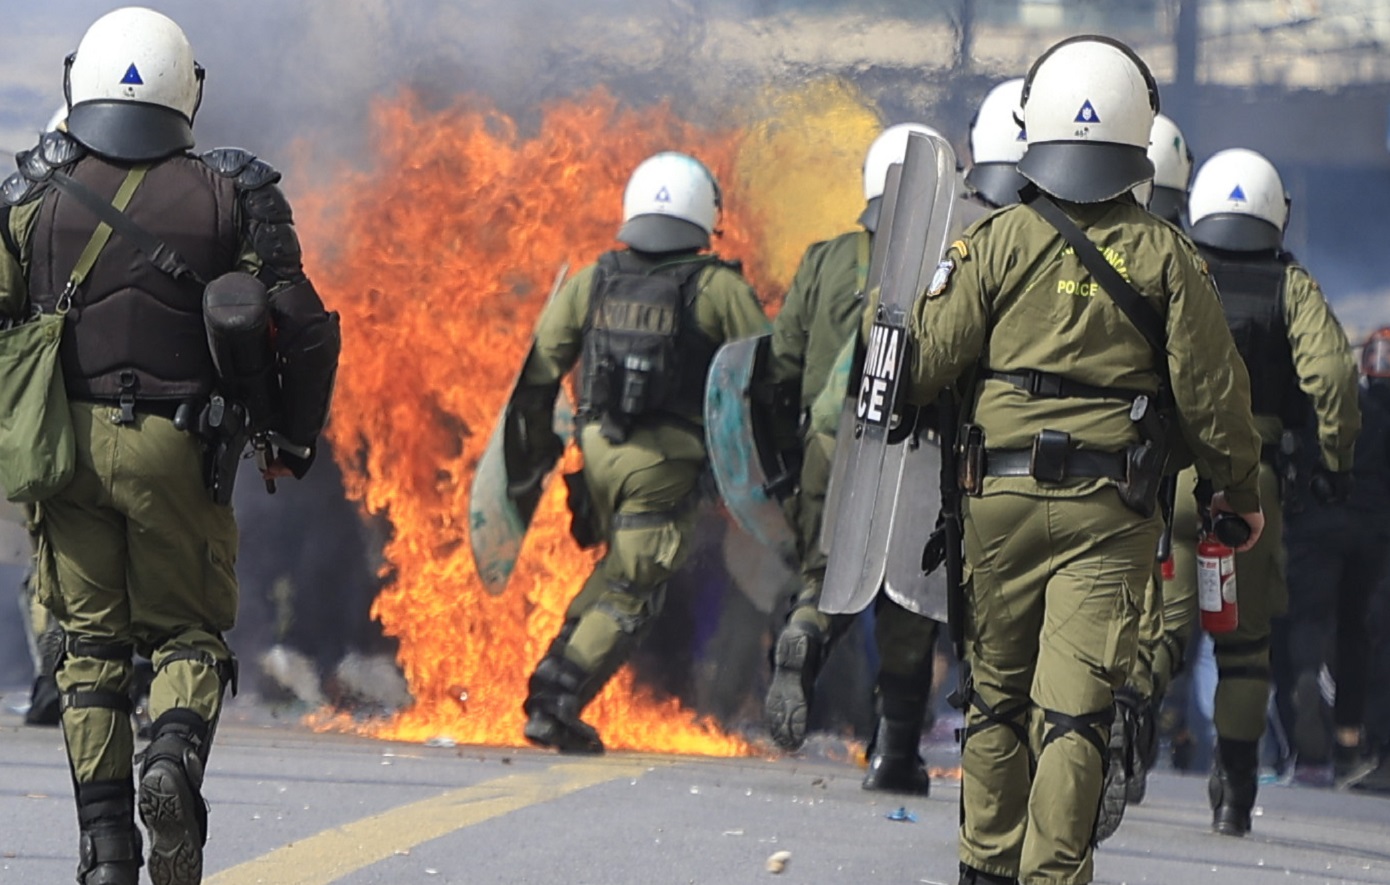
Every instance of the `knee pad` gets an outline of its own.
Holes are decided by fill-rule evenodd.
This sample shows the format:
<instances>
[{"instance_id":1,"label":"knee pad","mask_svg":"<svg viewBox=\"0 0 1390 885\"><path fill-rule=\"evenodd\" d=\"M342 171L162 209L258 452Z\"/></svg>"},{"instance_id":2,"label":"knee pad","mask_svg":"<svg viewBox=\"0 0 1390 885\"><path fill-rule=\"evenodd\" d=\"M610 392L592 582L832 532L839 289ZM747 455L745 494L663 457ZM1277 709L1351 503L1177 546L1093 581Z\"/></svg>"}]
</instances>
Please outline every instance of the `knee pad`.
<instances>
[{"instance_id":1,"label":"knee pad","mask_svg":"<svg viewBox=\"0 0 1390 885\"><path fill-rule=\"evenodd\" d=\"M1240 679L1263 682L1267 682L1273 677L1269 661L1270 638L1266 636L1258 639L1239 642L1223 642L1219 640L1213 645L1219 680Z\"/></svg>"},{"instance_id":2,"label":"knee pad","mask_svg":"<svg viewBox=\"0 0 1390 885\"><path fill-rule=\"evenodd\" d=\"M98 639L76 634L67 634L64 639L63 649L58 669L69 688L60 692L61 709L103 708L129 715L132 709L128 690L134 670L133 659L134 650L132 644L106 639Z\"/></svg>"},{"instance_id":3,"label":"knee pad","mask_svg":"<svg viewBox=\"0 0 1390 885\"><path fill-rule=\"evenodd\" d=\"M1044 735L1039 752L1043 752L1053 742L1070 733L1077 734L1094 747L1097 751L1102 769L1105 766L1109 751L1108 742L1108 732L1115 719L1115 707L1109 706L1102 710L1078 715L1072 715L1053 710L1043 709L1044 721L1048 727Z\"/></svg>"},{"instance_id":4,"label":"knee pad","mask_svg":"<svg viewBox=\"0 0 1390 885\"><path fill-rule=\"evenodd\" d=\"M223 691L230 688L233 698L238 694L239 663L230 650L226 649L227 657L220 657L206 650L194 649L176 650L163 656L154 670L156 676L172 664L182 662L190 662L215 674Z\"/></svg>"}]
</instances>

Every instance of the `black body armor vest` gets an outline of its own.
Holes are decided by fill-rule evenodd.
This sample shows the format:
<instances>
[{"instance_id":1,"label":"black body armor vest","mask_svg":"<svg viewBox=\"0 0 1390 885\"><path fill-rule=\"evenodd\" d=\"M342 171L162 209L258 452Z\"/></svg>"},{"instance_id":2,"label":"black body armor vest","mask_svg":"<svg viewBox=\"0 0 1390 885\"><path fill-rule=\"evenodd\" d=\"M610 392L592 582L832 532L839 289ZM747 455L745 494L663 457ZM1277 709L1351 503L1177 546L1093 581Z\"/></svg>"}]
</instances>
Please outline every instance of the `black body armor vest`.
<instances>
[{"instance_id":1,"label":"black body armor vest","mask_svg":"<svg viewBox=\"0 0 1390 885\"><path fill-rule=\"evenodd\" d=\"M153 266L132 243L116 233L110 238L84 283L73 295L61 349L65 381L70 397L85 400L113 400L128 395L140 400L175 401L206 394L214 385L215 375L204 328L201 285L188 279L177 281ZM237 194L233 183L192 155L176 155L152 166L124 213L181 255L202 279L212 279L236 266L239 250ZM32 302L51 312L99 221L73 198L49 186L33 227L30 291ZM88 154L65 171L95 193L109 199L124 180L128 168Z\"/></svg>"},{"instance_id":2,"label":"black body armor vest","mask_svg":"<svg viewBox=\"0 0 1390 885\"><path fill-rule=\"evenodd\" d=\"M697 292L700 273L718 259L704 258L653 266L626 251L605 253L598 259L585 325L581 358L580 409L585 417L602 417L626 426L639 419L664 416L688 419L702 414L706 377L718 345L695 324L692 307Z\"/></svg>"},{"instance_id":3,"label":"black body armor vest","mask_svg":"<svg viewBox=\"0 0 1390 885\"><path fill-rule=\"evenodd\" d=\"M1238 350L1245 363L1251 381L1252 409L1253 414L1279 417L1286 427L1301 426L1306 420L1309 401L1298 386L1285 316L1285 289L1287 268L1291 260L1287 253L1237 253L1201 247L1200 252L1207 261L1218 288L1227 322Z\"/></svg>"}]
</instances>

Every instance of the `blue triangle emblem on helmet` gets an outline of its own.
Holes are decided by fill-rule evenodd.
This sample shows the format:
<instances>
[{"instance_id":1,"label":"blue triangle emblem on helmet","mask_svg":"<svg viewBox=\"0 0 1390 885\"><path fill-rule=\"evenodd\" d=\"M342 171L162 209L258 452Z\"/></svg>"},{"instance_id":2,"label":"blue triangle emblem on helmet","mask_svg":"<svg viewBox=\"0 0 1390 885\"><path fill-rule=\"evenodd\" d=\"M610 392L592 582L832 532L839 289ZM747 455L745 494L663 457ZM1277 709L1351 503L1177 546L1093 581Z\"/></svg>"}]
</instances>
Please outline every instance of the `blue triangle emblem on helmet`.
<instances>
[{"instance_id":1,"label":"blue triangle emblem on helmet","mask_svg":"<svg viewBox=\"0 0 1390 885\"><path fill-rule=\"evenodd\" d=\"M121 81L122 84L137 85L144 85L144 82L139 73L134 63L131 63Z\"/></svg>"},{"instance_id":2,"label":"blue triangle emblem on helmet","mask_svg":"<svg viewBox=\"0 0 1390 885\"><path fill-rule=\"evenodd\" d=\"M1079 110L1075 118L1074 122L1081 123L1100 123L1099 118L1093 106L1089 100L1085 100Z\"/></svg>"},{"instance_id":3,"label":"blue triangle emblem on helmet","mask_svg":"<svg viewBox=\"0 0 1390 885\"><path fill-rule=\"evenodd\" d=\"M653 199L659 203L667 203L671 202L671 197L667 187L663 186L659 190Z\"/></svg>"},{"instance_id":4,"label":"blue triangle emblem on helmet","mask_svg":"<svg viewBox=\"0 0 1390 885\"><path fill-rule=\"evenodd\" d=\"M1246 202L1247 198L1241 186L1237 183L1227 199L1238 202Z\"/></svg>"}]
</instances>

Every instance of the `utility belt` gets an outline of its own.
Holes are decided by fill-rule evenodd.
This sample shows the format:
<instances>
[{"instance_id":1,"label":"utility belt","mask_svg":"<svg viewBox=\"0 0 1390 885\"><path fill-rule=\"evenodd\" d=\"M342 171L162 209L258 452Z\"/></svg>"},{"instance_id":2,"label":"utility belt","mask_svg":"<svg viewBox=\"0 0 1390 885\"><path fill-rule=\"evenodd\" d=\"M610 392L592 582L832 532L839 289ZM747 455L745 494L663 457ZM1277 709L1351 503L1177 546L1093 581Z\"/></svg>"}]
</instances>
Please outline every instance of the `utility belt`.
<instances>
[{"instance_id":1,"label":"utility belt","mask_svg":"<svg viewBox=\"0 0 1390 885\"><path fill-rule=\"evenodd\" d=\"M1086 478L1105 478L1121 482L1127 478L1127 464L1124 452L1102 452L1086 450L1067 449L1065 443L1061 446L1050 446L1045 441L1051 433L1066 438L1067 434L1051 431L1044 431L1035 438L1035 445L1030 449L984 449L983 475L1000 477L1029 476L1044 482L1060 482L1067 479Z\"/></svg>"},{"instance_id":2,"label":"utility belt","mask_svg":"<svg viewBox=\"0 0 1390 885\"><path fill-rule=\"evenodd\" d=\"M1133 389L1102 387L1077 381L1052 373L1028 369L1016 372L1005 372L986 368L980 375L984 378L1006 382L1034 396L1049 398L1094 398L1132 401L1142 396L1151 396L1147 392Z\"/></svg>"},{"instance_id":3,"label":"utility belt","mask_svg":"<svg viewBox=\"0 0 1390 885\"><path fill-rule=\"evenodd\" d=\"M123 399L100 397L70 397L73 402L87 403L102 407L108 407L120 414L120 423L129 423L139 414L155 415L172 421L176 420L181 410L187 412L193 408L191 401L186 400Z\"/></svg>"},{"instance_id":4,"label":"utility belt","mask_svg":"<svg viewBox=\"0 0 1390 885\"><path fill-rule=\"evenodd\" d=\"M612 444L626 443L633 430L640 428L656 428L664 425L678 428L704 439L705 427L698 422L689 418L672 412L662 411L652 411L633 416L624 415L611 411L600 411L582 407L577 417L577 425L581 429L588 423L599 423L601 435Z\"/></svg>"},{"instance_id":5,"label":"utility belt","mask_svg":"<svg viewBox=\"0 0 1390 885\"><path fill-rule=\"evenodd\" d=\"M1142 516L1151 517L1157 507L1159 490L1168 460L1167 421L1155 405L1156 395L1144 391L1095 386L1038 370L1002 372L985 368L981 377L1003 381L1038 397L1128 400L1131 404L1129 417L1139 431L1140 441L1118 452L1098 452L1073 448L1069 433L1046 429L1038 433L1029 449L987 449L982 427L967 424L961 435L962 452L960 473L961 487L967 494L980 495L984 476L1031 476L1041 482L1058 483L1070 478L1104 478L1113 480L1124 504Z\"/></svg>"}]
</instances>

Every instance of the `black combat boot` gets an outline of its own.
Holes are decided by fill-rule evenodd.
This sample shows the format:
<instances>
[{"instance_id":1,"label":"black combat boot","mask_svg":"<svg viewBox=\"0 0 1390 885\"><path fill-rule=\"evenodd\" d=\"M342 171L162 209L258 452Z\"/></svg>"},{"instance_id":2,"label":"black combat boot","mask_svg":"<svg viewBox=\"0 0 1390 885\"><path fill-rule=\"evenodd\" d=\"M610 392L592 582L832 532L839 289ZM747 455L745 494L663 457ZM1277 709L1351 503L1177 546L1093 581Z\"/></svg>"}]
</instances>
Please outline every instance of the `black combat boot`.
<instances>
[{"instance_id":1,"label":"black combat boot","mask_svg":"<svg viewBox=\"0 0 1390 885\"><path fill-rule=\"evenodd\" d=\"M1258 742L1219 738L1214 768L1209 780L1209 798L1214 812L1213 829L1219 834L1231 836L1244 836L1251 830L1251 816L1258 788Z\"/></svg>"},{"instance_id":2,"label":"black combat boot","mask_svg":"<svg viewBox=\"0 0 1390 885\"><path fill-rule=\"evenodd\" d=\"M149 875L153 885L197 885L202 882L203 849L207 836L207 809L200 792L210 743L210 729L208 723L191 710L176 708L163 713L151 726L152 739L145 751L140 777L139 812L150 838Z\"/></svg>"},{"instance_id":3,"label":"black combat boot","mask_svg":"<svg viewBox=\"0 0 1390 885\"><path fill-rule=\"evenodd\" d=\"M1162 699L1158 697L1147 699L1140 698L1135 731L1135 741L1134 774L1128 785L1128 803L1137 805L1141 804L1146 795L1147 777L1156 764L1159 746L1159 718L1161 713Z\"/></svg>"},{"instance_id":4,"label":"black combat boot","mask_svg":"<svg viewBox=\"0 0 1390 885\"><path fill-rule=\"evenodd\" d=\"M528 683L528 696L522 706L528 717L523 732L525 738L534 745L555 749L565 754L602 754L605 748L597 731L579 718L588 675L577 665L560 655L547 655L537 666Z\"/></svg>"},{"instance_id":5,"label":"black combat boot","mask_svg":"<svg viewBox=\"0 0 1390 885\"><path fill-rule=\"evenodd\" d=\"M773 740L785 750L798 750L805 741L809 707L813 696L815 683L825 654L826 638L817 628L810 624L791 622L780 633L774 651L773 676L765 701L765 715Z\"/></svg>"},{"instance_id":6,"label":"black combat boot","mask_svg":"<svg viewBox=\"0 0 1390 885\"><path fill-rule=\"evenodd\" d=\"M77 785L77 796L79 831L79 863L77 878L78 885L139 885L139 869L142 863L142 842L134 820L134 791L129 780L112 780Z\"/></svg>"},{"instance_id":7,"label":"black combat boot","mask_svg":"<svg viewBox=\"0 0 1390 885\"><path fill-rule=\"evenodd\" d=\"M988 873L975 869L960 861L959 867L960 875L957 885L1018 885L1018 880L1013 877Z\"/></svg>"},{"instance_id":8,"label":"black combat boot","mask_svg":"<svg viewBox=\"0 0 1390 885\"><path fill-rule=\"evenodd\" d=\"M920 743L929 695L916 684L908 685L885 674L880 676L878 705L880 714L875 733L868 749L868 769L862 784L864 789L924 796L929 794L930 780L920 753ZM930 685L930 674L923 684Z\"/></svg>"}]
</instances>

